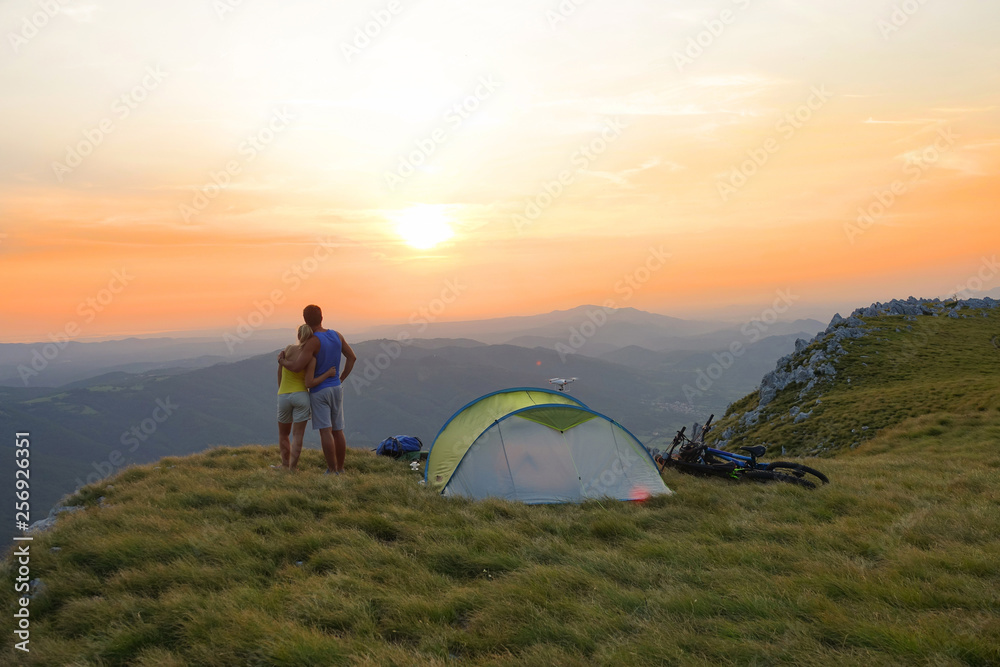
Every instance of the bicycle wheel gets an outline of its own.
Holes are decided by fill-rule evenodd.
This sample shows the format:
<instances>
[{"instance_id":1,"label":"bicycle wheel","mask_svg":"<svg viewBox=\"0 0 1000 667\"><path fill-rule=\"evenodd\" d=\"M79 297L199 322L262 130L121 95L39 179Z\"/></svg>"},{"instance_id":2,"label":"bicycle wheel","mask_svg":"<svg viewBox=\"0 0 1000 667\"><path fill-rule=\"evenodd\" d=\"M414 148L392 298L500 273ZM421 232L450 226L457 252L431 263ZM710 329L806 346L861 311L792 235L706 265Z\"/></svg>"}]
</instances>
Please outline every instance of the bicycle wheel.
<instances>
[{"instance_id":1,"label":"bicycle wheel","mask_svg":"<svg viewBox=\"0 0 1000 667\"><path fill-rule=\"evenodd\" d=\"M809 480L780 472L769 470L745 470L741 476L748 479L761 482L780 482L793 484L812 489L817 488L815 484Z\"/></svg>"},{"instance_id":2,"label":"bicycle wheel","mask_svg":"<svg viewBox=\"0 0 1000 667\"><path fill-rule=\"evenodd\" d=\"M810 467L801 464L789 462L778 461L766 464L765 470L777 470L786 474L791 474L797 477L802 478L804 474L812 475L819 479L824 484L830 483L828 477L821 472Z\"/></svg>"}]
</instances>

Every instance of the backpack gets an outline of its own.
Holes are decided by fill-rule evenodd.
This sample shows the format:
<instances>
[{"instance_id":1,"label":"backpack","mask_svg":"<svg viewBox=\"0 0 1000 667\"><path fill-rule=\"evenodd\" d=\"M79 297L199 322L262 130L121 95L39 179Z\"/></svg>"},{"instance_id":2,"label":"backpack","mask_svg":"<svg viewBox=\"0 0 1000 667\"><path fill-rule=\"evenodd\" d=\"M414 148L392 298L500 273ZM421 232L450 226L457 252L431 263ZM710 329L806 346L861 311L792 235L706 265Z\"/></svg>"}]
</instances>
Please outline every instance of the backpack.
<instances>
[{"instance_id":1,"label":"backpack","mask_svg":"<svg viewBox=\"0 0 1000 667\"><path fill-rule=\"evenodd\" d=\"M376 449L376 455L383 456L388 456L396 459L403 458L407 460L416 460L423 445L421 440L417 437L404 435L396 435L388 438L382 441Z\"/></svg>"}]
</instances>

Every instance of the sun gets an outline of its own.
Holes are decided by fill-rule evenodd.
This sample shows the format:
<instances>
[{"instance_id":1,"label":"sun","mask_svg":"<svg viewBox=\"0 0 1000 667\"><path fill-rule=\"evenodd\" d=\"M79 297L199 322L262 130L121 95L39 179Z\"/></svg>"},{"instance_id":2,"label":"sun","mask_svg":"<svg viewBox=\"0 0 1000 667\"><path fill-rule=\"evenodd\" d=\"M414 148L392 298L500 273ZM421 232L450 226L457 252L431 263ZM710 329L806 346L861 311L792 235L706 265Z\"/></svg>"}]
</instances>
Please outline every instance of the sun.
<instances>
[{"instance_id":1,"label":"sun","mask_svg":"<svg viewBox=\"0 0 1000 667\"><path fill-rule=\"evenodd\" d=\"M417 205L399 212L393 216L396 224L396 233L411 247L422 250L430 249L451 238L454 234L449 218L444 206L434 205Z\"/></svg>"}]
</instances>

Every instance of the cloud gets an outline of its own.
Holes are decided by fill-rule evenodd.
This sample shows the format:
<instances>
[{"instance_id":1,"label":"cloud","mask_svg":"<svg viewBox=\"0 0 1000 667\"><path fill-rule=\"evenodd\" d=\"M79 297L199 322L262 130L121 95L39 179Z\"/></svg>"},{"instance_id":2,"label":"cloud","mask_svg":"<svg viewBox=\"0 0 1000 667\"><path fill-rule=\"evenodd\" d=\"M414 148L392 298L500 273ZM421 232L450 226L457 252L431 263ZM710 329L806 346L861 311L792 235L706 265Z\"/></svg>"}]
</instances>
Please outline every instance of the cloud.
<instances>
[{"instance_id":1,"label":"cloud","mask_svg":"<svg viewBox=\"0 0 1000 667\"><path fill-rule=\"evenodd\" d=\"M768 93L791 82L782 79L752 74L733 74L693 78L669 87L648 88L610 97L585 97L550 100L539 103L535 107L557 107L588 114L651 116L696 116L718 114L731 115L743 117L760 115L764 110L760 100Z\"/></svg>"},{"instance_id":2,"label":"cloud","mask_svg":"<svg viewBox=\"0 0 1000 667\"><path fill-rule=\"evenodd\" d=\"M943 113L975 113L993 111L999 108L995 106L990 106L988 107L946 107L930 109L933 111Z\"/></svg>"},{"instance_id":3,"label":"cloud","mask_svg":"<svg viewBox=\"0 0 1000 667\"><path fill-rule=\"evenodd\" d=\"M941 123L946 121L943 119L911 119L889 120L876 120L871 117L861 123L866 124L894 124L898 125L919 124Z\"/></svg>"},{"instance_id":4,"label":"cloud","mask_svg":"<svg viewBox=\"0 0 1000 667\"><path fill-rule=\"evenodd\" d=\"M622 187L631 189L636 187L630 180L631 177L644 171L660 167L671 173L687 168L675 162L669 161L664 161L658 157L654 157L645 161L638 167L625 169L617 172L585 170L581 172L606 179Z\"/></svg>"},{"instance_id":5,"label":"cloud","mask_svg":"<svg viewBox=\"0 0 1000 667\"><path fill-rule=\"evenodd\" d=\"M87 5L61 6L61 12L73 20L83 23L94 23L94 14L98 11L102 11L102 8L94 4Z\"/></svg>"}]
</instances>

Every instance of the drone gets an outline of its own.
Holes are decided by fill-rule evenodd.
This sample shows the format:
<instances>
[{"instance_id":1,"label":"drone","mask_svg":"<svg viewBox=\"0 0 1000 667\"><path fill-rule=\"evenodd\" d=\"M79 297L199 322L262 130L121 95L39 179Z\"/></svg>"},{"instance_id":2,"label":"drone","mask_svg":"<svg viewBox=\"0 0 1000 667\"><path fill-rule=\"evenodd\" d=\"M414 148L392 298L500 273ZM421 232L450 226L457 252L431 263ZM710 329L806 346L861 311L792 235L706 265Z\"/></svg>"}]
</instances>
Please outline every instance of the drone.
<instances>
[{"instance_id":1,"label":"drone","mask_svg":"<svg viewBox=\"0 0 1000 667\"><path fill-rule=\"evenodd\" d=\"M552 378L548 380L549 384L558 385L558 391L564 391L565 386L577 380L574 376L573 378Z\"/></svg>"}]
</instances>

